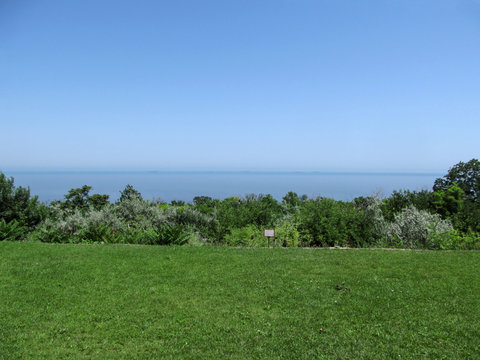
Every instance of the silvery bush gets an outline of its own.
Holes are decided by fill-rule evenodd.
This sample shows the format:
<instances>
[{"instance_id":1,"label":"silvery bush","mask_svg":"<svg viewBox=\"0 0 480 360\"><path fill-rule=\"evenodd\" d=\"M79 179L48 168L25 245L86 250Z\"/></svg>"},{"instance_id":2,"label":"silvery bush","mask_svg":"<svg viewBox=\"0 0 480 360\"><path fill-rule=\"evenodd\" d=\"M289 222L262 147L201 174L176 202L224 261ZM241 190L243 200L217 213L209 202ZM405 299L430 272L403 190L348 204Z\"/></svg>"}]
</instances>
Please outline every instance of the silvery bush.
<instances>
[{"instance_id":1,"label":"silvery bush","mask_svg":"<svg viewBox=\"0 0 480 360\"><path fill-rule=\"evenodd\" d=\"M378 236L382 237L386 235L386 230L388 226L388 222L384 218L381 208L382 201L376 196L371 196L363 199L363 202L361 207L363 210L365 215L365 219L368 224L370 224Z\"/></svg>"},{"instance_id":2,"label":"silvery bush","mask_svg":"<svg viewBox=\"0 0 480 360\"><path fill-rule=\"evenodd\" d=\"M401 212L396 214L393 222L388 224L386 231L386 237L391 245L397 244L406 248L428 248L431 239L433 235L446 234L454 229L450 221L441 219L440 215L418 210L412 204L402 210Z\"/></svg>"}]
</instances>

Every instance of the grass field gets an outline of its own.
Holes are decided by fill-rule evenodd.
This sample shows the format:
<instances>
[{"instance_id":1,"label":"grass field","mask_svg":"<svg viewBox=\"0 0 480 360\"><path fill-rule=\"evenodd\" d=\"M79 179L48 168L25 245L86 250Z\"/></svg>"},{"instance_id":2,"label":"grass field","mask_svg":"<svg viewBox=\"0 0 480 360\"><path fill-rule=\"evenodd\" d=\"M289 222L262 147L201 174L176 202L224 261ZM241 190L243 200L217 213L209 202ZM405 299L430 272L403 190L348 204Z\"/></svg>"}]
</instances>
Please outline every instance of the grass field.
<instances>
[{"instance_id":1,"label":"grass field","mask_svg":"<svg viewBox=\"0 0 480 360\"><path fill-rule=\"evenodd\" d=\"M66 245L2 242L0 246L0 358L9 359L23 358L42 359L82 358L91 359L206 358L361 359L480 359L480 252L462 252L302 249L260 249L209 247L172 247L93 245Z\"/></svg>"}]
</instances>

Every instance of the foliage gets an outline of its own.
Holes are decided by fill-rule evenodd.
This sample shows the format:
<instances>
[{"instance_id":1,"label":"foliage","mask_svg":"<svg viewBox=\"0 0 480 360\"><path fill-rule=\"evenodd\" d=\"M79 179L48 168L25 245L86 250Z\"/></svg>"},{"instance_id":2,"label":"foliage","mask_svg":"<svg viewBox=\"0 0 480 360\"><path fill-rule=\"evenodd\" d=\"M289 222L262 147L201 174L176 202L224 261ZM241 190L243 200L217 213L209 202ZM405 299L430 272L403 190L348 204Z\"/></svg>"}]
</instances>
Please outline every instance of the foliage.
<instances>
[{"instance_id":1,"label":"foliage","mask_svg":"<svg viewBox=\"0 0 480 360\"><path fill-rule=\"evenodd\" d=\"M230 233L225 236L225 244L232 246L241 246L256 247L260 246L263 247L267 246L267 239L263 235L263 231L259 228L254 225L248 225L241 228L236 228L232 229Z\"/></svg>"},{"instance_id":2,"label":"foliage","mask_svg":"<svg viewBox=\"0 0 480 360\"><path fill-rule=\"evenodd\" d=\"M129 226L137 227L144 220L156 225L161 225L165 223L166 219L162 210L154 204L148 201L135 197L130 197L114 204L112 211L117 215L120 220Z\"/></svg>"},{"instance_id":3,"label":"foliage","mask_svg":"<svg viewBox=\"0 0 480 360\"><path fill-rule=\"evenodd\" d=\"M65 202L56 201L53 204L67 210L76 211L88 211L89 208L92 207L97 210L99 210L108 205L109 205L109 196L107 195L94 194L92 195L89 194L92 189L91 186L84 185L79 188L73 188L69 190L68 194L65 195Z\"/></svg>"},{"instance_id":4,"label":"foliage","mask_svg":"<svg viewBox=\"0 0 480 360\"><path fill-rule=\"evenodd\" d=\"M210 197L206 196L197 196L193 198L193 207L197 210L203 213L211 215L215 213L216 209L216 205L218 204L219 200L214 200Z\"/></svg>"},{"instance_id":5,"label":"foliage","mask_svg":"<svg viewBox=\"0 0 480 360\"><path fill-rule=\"evenodd\" d=\"M439 189L433 192L433 198L432 203L435 211L443 217L451 217L453 216L462 210L464 203L465 193L455 182L446 189Z\"/></svg>"},{"instance_id":6,"label":"foliage","mask_svg":"<svg viewBox=\"0 0 480 360\"><path fill-rule=\"evenodd\" d=\"M20 222L16 220L12 220L8 222L4 219L0 219L0 241L6 240L13 241L19 240L23 239L28 231L28 227L24 226Z\"/></svg>"},{"instance_id":7,"label":"foliage","mask_svg":"<svg viewBox=\"0 0 480 360\"><path fill-rule=\"evenodd\" d=\"M211 197L207 196L196 196L193 198L193 202L195 206L207 205L211 204L213 199Z\"/></svg>"},{"instance_id":8,"label":"foliage","mask_svg":"<svg viewBox=\"0 0 480 360\"><path fill-rule=\"evenodd\" d=\"M275 240L277 246L290 247L298 247L300 243L299 242L300 235L294 222L290 219L286 219L279 224L276 228L275 233Z\"/></svg>"},{"instance_id":9,"label":"foliage","mask_svg":"<svg viewBox=\"0 0 480 360\"><path fill-rule=\"evenodd\" d=\"M13 178L8 178L0 171L0 219L3 219L7 224L14 220L19 222L21 226L33 227L45 218L47 214L47 208L43 205L39 204L37 196L30 197L30 188L15 187Z\"/></svg>"},{"instance_id":10,"label":"foliage","mask_svg":"<svg viewBox=\"0 0 480 360\"><path fill-rule=\"evenodd\" d=\"M480 194L480 161L476 159L472 159L466 163L460 162L452 167L444 177L436 179L433 187L434 191L442 190L447 191L452 185L456 184L464 191L466 198L478 202Z\"/></svg>"},{"instance_id":11,"label":"foliage","mask_svg":"<svg viewBox=\"0 0 480 360\"><path fill-rule=\"evenodd\" d=\"M347 246L351 241L360 244L362 241L362 224L365 215L360 211L356 209L354 204L321 197L313 200L309 200L305 202L300 210L298 219L299 223L298 228L301 240L304 245L311 246Z\"/></svg>"},{"instance_id":12,"label":"foliage","mask_svg":"<svg viewBox=\"0 0 480 360\"><path fill-rule=\"evenodd\" d=\"M412 204L409 207L405 208L399 213L395 215L394 222L390 223L386 231L386 236L392 246L396 244L406 248L431 248L431 244L432 236L437 237L450 232L453 228L450 222L442 219L438 214L431 214L426 211L416 209Z\"/></svg>"},{"instance_id":13,"label":"foliage","mask_svg":"<svg viewBox=\"0 0 480 360\"><path fill-rule=\"evenodd\" d=\"M280 203L269 194L248 194L243 197L232 197L221 200L205 196L195 196L192 204L173 200L171 204L160 201L148 201L131 185L127 185L121 193L119 200L113 204L109 202L108 195L90 194L92 187L86 185L70 190L63 201L52 202L49 206L39 204L36 197L30 199L30 190L15 187L12 180L0 173L0 214L2 239L29 239L52 242L93 242L149 244L223 244L237 246L267 246L267 240L263 235L263 228L276 228L276 244L286 247L307 246L341 246L366 247L379 246L440 249L475 248L480 230L480 201L476 198L480 163L476 159L455 165L444 178L436 180L433 192L428 190L416 191L405 190L395 191L388 198L381 200L374 196L357 198L348 202L319 197L315 199L289 191Z\"/></svg>"},{"instance_id":14,"label":"foliage","mask_svg":"<svg viewBox=\"0 0 480 360\"><path fill-rule=\"evenodd\" d=\"M75 237L77 239L81 242L90 242L111 243L115 243L117 237L113 229L107 225L103 224L96 224L92 222L89 222L86 227L82 228Z\"/></svg>"},{"instance_id":15,"label":"foliage","mask_svg":"<svg viewBox=\"0 0 480 360\"><path fill-rule=\"evenodd\" d=\"M69 243L74 241L72 234L67 233L57 226L57 222L50 220L52 219L47 219L43 224L36 229L31 236L32 240L37 240L42 242L51 243Z\"/></svg>"},{"instance_id":16,"label":"foliage","mask_svg":"<svg viewBox=\"0 0 480 360\"><path fill-rule=\"evenodd\" d=\"M283 208L270 194L266 195L261 194L257 195L253 194L249 194L242 198L234 197L228 198L220 202L217 206L217 216L221 227L224 229L236 228L243 227L250 224L260 227L270 227L274 225L277 219L283 215Z\"/></svg>"},{"instance_id":17,"label":"foliage","mask_svg":"<svg viewBox=\"0 0 480 360\"><path fill-rule=\"evenodd\" d=\"M386 235L386 230L388 226L388 222L385 219L382 210L382 202L377 196L371 196L367 197L360 197L355 199L354 202L357 209L363 211L363 221L360 222L360 227L363 234L363 243L354 245L361 246L370 246L378 243L380 239L384 238Z\"/></svg>"},{"instance_id":18,"label":"foliage","mask_svg":"<svg viewBox=\"0 0 480 360\"><path fill-rule=\"evenodd\" d=\"M396 190L392 192L391 196L383 200L382 206L381 206L384 216L387 221L393 221L396 214L400 212L405 208L409 206L413 206L420 210L427 210L431 209L432 195L430 191L426 190L418 191L402 190L396 191Z\"/></svg>"},{"instance_id":19,"label":"foliage","mask_svg":"<svg viewBox=\"0 0 480 360\"><path fill-rule=\"evenodd\" d=\"M207 233L210 228L215 229L215 219L190 208L183 209L170 207L165 208L136 196L130 196L114 204L110 204L97 209L92 206L85 207L82 203L79 208L72 209L57 203L51 206L52 216L43 223L37 231L34 237L40 241L49 242L75 242L128 243L141 244L172 245L181 245L187 243L194 233L198 235L195 241L199 242L203 238L201 232Z\"/></svg>"},{"instance_id":20,"label":"foliage","mask_svg":"<svg viewBox=\"0 0 480 360\"><path fill-rule=\"evenodd\" d=\"M177 225L177 226L165 225L160 228L152 228L152 227L140 230L141 229L129 229L124 235L123 242L147 245L183 245L187 243L191 234L185 227Z\"/></svg>"},{"instance_id":21,"label":"foliage","mask_svg":"<svg viewBox=\"0 0 480 360\"><path fill-rule=\"evenodd\" d=\"M143 199L140 192L135 189L132 185L128 184L127 184L125 188L121 192L120 199L119 197L119 202L123 202L123 201L135 199L137 200L141 200Z\"/></svg>"},{"instance_id":22,"label":"foliage","mask_svg":"<svg viewBox=\"0 0 480 360\"><path fill-rule=\"evenodd\" d=\"M282 203L287 205L287 206L292 208L300 206L308 199L307 195L305 195L299 196L297 193L290 191L282 198Z\"/></svg>"}]
</instances>

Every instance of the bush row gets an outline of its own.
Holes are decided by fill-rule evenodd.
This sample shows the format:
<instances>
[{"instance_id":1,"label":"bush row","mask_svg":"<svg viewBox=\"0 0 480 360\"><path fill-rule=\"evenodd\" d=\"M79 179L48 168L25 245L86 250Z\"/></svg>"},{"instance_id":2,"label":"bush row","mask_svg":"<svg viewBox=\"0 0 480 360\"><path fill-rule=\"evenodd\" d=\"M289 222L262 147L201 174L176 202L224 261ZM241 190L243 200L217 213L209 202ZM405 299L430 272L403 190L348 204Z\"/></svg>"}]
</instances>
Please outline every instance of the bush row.
<instances>
[{"instance_id":1,"label":"bush row","mask_svg":"<svg viewBox=\"0 0 480 360\"><path fill-rule=\"evenodd\" d=\"M239 246L266 246L270 242L263 235L263 228L275 228L276 236L273 243L277 246L292 247L300 246L383 247L438 249L480 249L479 223L480 207L477 195L480 184L480 164L476 159L468 163L460 163L453 167L443 179L437 179L433 191L396 191L388 198L381 200L374 196L357 198L349 203L321 197L312 199L290 192L279 202L270 195L249 195L221 200L203 196L195 197L192 204L175 201L169 204L159 201L154 202L143 199L140 193L129 184L122 192L118 202L111 204L107 195L89 194L92 188L88 186L70 190L63 201L58 201L47 205L39 203L37 197L31 197L29 189L14 186L14 180L0 173L0 240L21 240L28 239L46 242L73 243L88 242L148 244L164 245L205 244Z\"/></svg>"}]
</instances>

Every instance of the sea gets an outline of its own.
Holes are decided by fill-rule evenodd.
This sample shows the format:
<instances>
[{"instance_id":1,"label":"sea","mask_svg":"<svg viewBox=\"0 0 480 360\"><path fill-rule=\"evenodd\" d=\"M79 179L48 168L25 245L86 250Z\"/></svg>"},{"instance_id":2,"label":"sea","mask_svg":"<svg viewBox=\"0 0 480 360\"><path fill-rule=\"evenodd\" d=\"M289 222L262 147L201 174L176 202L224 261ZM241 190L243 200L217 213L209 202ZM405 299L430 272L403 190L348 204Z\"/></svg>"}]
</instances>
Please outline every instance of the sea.
<instances>
[{"instance_id":1,"label":"sea","mask_svg":"<svg viewBox=\"0 0 480 360\"><path fill-rule=\"evenodd\" d=\"M129 184L139 191L145 199L166 201L179 200L191 203L195 196L208 196L219 199L235 196L241 197L250 194L270 194L279 201L289 190L313 198L321 196L346 201L350 201L359 196L377 195L381 198L390 196L394 190L418 190L431 189L435 180L443 175L436 173L371 173L337 172L288 172L274 171L270 172L252 171L2 171L6 176L14 178L15 186L29 187L32 195L37 195L40 201L46 203L63 199L70 189L88 185L93 187L91 194L109 194L111 202L117 200L125 186Z\"/></svg>"}]
</instances>

